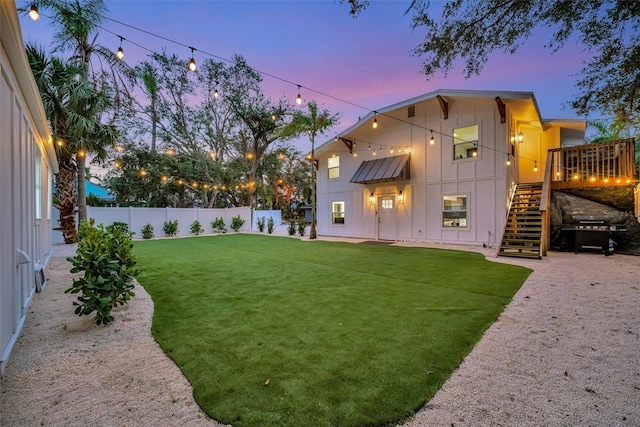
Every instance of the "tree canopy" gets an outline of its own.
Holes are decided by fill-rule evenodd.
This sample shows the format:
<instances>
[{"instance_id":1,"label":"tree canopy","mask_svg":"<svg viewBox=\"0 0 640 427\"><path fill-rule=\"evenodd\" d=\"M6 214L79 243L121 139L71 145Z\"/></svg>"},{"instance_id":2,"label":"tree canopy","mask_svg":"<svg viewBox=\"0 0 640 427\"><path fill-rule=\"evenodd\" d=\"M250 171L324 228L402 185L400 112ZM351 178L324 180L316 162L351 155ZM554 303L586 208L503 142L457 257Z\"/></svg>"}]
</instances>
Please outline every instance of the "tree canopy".
<instances>
[{"instance_id":1,"label":"tree canopy","mask_svg":"<svg viewBox=\"0 0 640 427\"><path fill-rule=\"evenodd\" d=\"M425 30L424 41L411 52L424 58L423 72L429 80L438 70L446 74L452 70L458 60L464 61L464 72L467 77L480 74L490 55L494 50L514 54L538 27L552 30L546 46L555 52L561 49L571 40L578 40L590 55L590 59L586 60L576 85L577 91L570 103L572 108L582 115L597 113L614 114L632 122L640 111L640 2L625 0L608 1L596 0L449 0L443 5L440 17L434 16L429 0L413 0L407 12L412 13L412 28ZM370 5L368 0L340 0L351 5L350 13L355 17Z\"/></svg>"}]
</instances>

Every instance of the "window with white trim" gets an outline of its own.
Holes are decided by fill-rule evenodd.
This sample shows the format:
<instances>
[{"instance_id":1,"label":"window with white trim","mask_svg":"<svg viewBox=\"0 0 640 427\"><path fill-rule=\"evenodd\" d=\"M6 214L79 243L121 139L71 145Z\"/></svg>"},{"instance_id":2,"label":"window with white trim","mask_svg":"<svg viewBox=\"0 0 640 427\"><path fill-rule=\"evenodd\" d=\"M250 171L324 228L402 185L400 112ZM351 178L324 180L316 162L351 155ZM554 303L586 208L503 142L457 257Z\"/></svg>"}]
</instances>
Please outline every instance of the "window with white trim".
<instances>
[{"instance_id":1,"label":"window with white trim","mask_svg":"<svg viewBox=\"0 0 640 427\"><path fill-rule=\"evenodd\" d=\"M341 202L332 202L332 224L344 224L345 218L345 212L344 205L345 205L343 201L339 201Z\"/></svg>"},{"instance_id":2,"label":"window with white trim","mask_svg":"<svg viewBox=\"0 0 640 427\"><path fill-rule=\"evenodd\" d=\"M467 195L453 195L451 196L443 196L443 227L467 227Z\"/></svg>"},{"instance_id":3,"label":"window with white trim","mask_svg":"<svg viewBox=\"0 0 640 427\"><path fill-rule=\"evenodd\" d=\"M330 179L334 179L339 178L339 156L333 156L328 158L328 178Z\"/></svg>"},{"instance_id":4,"label":"window with white trim","mask_svg":"<svg viewBox=\"0 0 640 427\"><path fill-rule=\"evenodd\" d=\"M476 158L478 155L479 140L478 139L478 124L468 126L454 129L453 134L453 156L454 160L470 158Z\"/></svg>"}]
</instances>

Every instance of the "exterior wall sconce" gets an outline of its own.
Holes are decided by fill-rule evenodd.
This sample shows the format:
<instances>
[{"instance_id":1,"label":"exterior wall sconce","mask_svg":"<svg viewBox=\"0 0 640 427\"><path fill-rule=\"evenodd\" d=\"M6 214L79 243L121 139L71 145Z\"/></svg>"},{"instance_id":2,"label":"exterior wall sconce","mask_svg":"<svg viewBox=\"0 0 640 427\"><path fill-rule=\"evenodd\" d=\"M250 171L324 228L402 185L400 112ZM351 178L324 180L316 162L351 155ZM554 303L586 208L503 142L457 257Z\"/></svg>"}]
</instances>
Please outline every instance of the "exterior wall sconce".
<instances>
[{"instance_id":1,"label":"exterior wall sconce","mask_svg":"<svg viewBox=\"0 0 640 427\"><path fill-rule=\"evenodd\" d=\"M522 131L518 131L517 134L516 139L518 143L523 143L524 139Z\"/></svg>"},{"instance_id":2,"label":"exterior wall sconce","mask_svg":"<svg viewBox=\"0 0 640 427\"><path fill-rule=\"evenodd\" d=\"M401 189L398 193L397 198L397 202L398 204L402 204L404 202L404 198L402 190Z\"/></svg>"},{"instance_id":3,"label":"exterior wall sconce","mask_svg":"<svg viewBox=\"0 0 640 427\"><path fill-rule=\"evenodd\" d=\"M369 202L372 206L375 202L375 199L373 191L372 194L371 192L369 198Z\"/></svg>"}]
</instances>

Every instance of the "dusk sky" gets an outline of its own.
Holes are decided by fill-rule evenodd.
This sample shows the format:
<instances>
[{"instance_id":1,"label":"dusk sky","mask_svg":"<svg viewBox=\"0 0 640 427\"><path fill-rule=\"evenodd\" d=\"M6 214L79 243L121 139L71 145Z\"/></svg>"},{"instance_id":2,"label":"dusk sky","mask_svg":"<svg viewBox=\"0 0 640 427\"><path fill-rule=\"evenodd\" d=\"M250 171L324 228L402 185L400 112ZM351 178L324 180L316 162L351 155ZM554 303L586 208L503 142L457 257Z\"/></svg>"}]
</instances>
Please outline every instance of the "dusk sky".
<instances>
[{"instance_id":1,"label":"dusk sky","mask_svg":"<svg viewBox=\"0 0 640 427\"><path fill-rule=\"evenodd\" d=\"M411 1L406 0L372 1L369 7L357 18L351 18L347 5L341 5L331 0L195 1L155 1L107 1L111 18L226 59L240 53L255 69L294 83L290 84L265 76L263 85L267 94L276 99L284 95L294 102L298 83L302 86L301 93L304 100L314 100L334 113L341 113L341 123L330 131L331 136L350 126L370 111L416 96L439 89L460 89L533 91L536 96L543 118L577 118L576 114L565 105L575 92L575 83L585 55L575 42L554 54L543 46L550 40L546 32L540 31L513 56L494 52L481 75L465 79L460 66L451 71L447 78L440 74L428 81L420 74L422 58L410 56L410 51L423 40L424 29L411 29L411 14L403 15ZM103 27L127 39L123 44L126 61L132 66L148 53L127 41L130 40L149 49L160 50L164 47L188 59L191 54L189 49L151 36L111 21L106 21ZM21 16L21 22L24 39L46 44L50 42L51 22L45 15L37 22ZM101 43L116 50L120 39L104 31L99 38ZM366 108L361 108L316 94L311 89ZM201 52L195 52L195 59L200 62L207 57ZM444 2L432 1L432 10L438 10Z\"/></svg>"}]
</instances>

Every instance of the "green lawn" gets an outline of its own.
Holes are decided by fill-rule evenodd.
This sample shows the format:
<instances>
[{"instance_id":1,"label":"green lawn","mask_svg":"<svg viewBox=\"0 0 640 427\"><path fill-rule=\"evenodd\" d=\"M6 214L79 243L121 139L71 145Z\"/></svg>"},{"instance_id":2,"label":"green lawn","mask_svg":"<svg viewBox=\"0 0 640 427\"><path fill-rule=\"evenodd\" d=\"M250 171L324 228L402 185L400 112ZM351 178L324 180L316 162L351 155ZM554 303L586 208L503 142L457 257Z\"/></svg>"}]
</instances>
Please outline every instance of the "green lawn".
<instances>
[{"instance_id":1,"label":"green lawn","mask_svg":"<svg viewBox=\"0 0 640 427\"><path fill-rule=\"evenodd\" d=\"M381 246L317 241L312 242L275 236L234 234L218 236L135 242L134 251L146 276L138 279L152 296L155 305L152 332L163 349L174 360L192 384L196 400L210 417L235 426L347 426L383 425L408 417L431 398L495 319L530 273L529 269L490 262L479 254L435 249Z\"/></svg>"}]
</instances>

